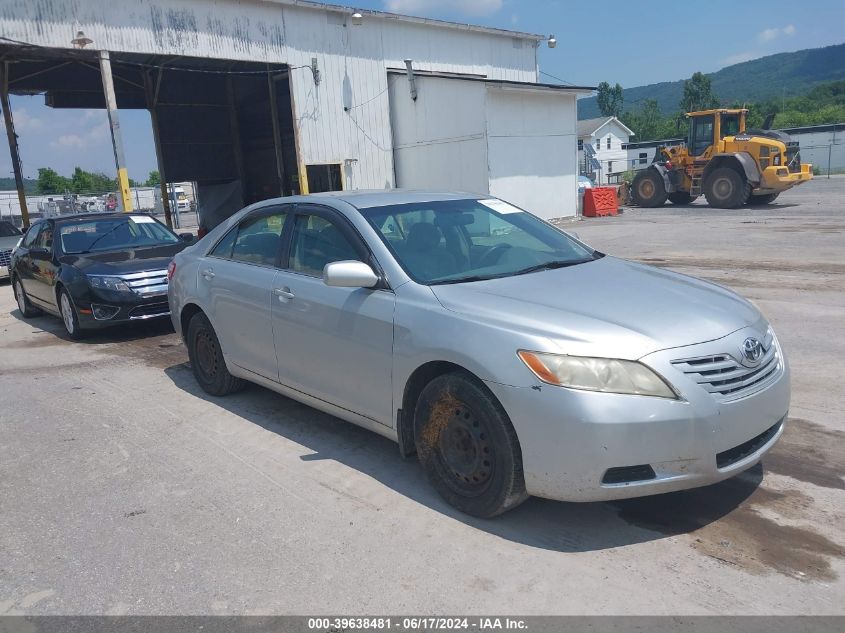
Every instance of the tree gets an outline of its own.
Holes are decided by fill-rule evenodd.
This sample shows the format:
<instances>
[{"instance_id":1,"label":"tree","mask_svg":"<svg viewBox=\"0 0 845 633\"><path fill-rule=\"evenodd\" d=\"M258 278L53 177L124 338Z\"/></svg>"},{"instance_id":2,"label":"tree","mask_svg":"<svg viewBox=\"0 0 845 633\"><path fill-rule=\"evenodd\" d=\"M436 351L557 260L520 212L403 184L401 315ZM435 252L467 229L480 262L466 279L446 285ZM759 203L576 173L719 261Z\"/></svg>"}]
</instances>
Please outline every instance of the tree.
<instances>
[{"instance_id":1,"label":"tree","mask_svg":"<svg viewBox=\"0 0 845 633\"><path fill-rule=\"evenodd\" d=\"M154 170L149 173L148 179L146 181L146 186L159 186L161 183L161 179L160 174L158 170Z\"/></svg>"},{"instance_id":2,"label":"tree","mask_svg":"<svg viewBox=\"0 0 845 633\"><path fill-rule=\"evenodd\" d=\"M603 116L620 116L623 104L623 88L617 83L612 88L608 82L601 82L598 86L597 102L600 110Z\"/></svg>"},{"instance_id":3,"label":"tree","mask_svg":"<svg viewBox=\"0 0 845 633\"><path fill-rule=\"evenodd\" d=\"M679 105L682 112L690 112L717 107L720 103L712 91L711 81L709 77L700 72L695 72L690 79L684 82L683 91L683 96Z\"/></svg>"},{"instance_id":4,"label":"tree","mask_svg":"<svg viewBox=\"0 0 845 633\"><path fill-rule=\"evenodd\" d=\"M69 179L61 176L54 170L50 168L39 168L36 189L39 194L63 194L71 188L71 183Z\"/></svg>"}]
</instances>

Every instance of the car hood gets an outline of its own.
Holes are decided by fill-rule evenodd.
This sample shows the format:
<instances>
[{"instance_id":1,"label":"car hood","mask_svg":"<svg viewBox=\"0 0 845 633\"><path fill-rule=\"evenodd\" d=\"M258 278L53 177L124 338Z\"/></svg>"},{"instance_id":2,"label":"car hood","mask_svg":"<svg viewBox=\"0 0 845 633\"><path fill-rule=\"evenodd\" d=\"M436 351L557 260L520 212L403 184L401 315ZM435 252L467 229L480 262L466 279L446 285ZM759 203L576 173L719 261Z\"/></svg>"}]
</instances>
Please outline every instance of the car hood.
<instances>
[{"instance_id":1,"label":"car hood","mask_svg":"<svg viewBox=\"0 0 845 633\"><path fill-rule=\"evenodd\" d=\"M764 330L766 325L762 316L753 305L726 288L684 275L607 256L601 259L574 266L509 277L469 283L431 286L431 290L446 309L477 318L500 323L503 327L546 338L559 347L562 353L636 359L655 351L718 339L746 326L755 325Z\"/></svg>"},{"instance_id":2,"label":"car hood","mask_svg":"<svg viewBox=\"0 0 845 633\"><path fill-rule=\"evenodd\" d=\"M114 250L74 255L66 255L61 258L61 262L75 267L86 274L115 275L146 271L166 269L173 256L185 248L186 244L182 243L170 244L143 248Z\"/></svg>"}]
</instances>

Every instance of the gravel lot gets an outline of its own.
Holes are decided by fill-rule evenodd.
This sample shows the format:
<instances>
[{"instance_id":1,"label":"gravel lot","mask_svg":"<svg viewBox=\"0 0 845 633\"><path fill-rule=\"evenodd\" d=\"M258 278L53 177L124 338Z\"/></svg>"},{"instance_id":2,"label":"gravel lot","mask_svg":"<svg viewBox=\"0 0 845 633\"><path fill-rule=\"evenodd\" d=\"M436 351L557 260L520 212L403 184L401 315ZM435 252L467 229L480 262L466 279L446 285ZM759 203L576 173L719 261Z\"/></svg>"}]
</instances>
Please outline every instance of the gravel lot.
<instances>
[{"instance_id":1,"label":"gravel lot","mask_svg":"<svg viewBox=\"0 0 845 633\"><path fill-rule=\"evenodd\" d=\"M393 443L258 387L229 398L213 399L198 391L182 344L166 323L99 335L79 344L64 339L58 318L21 319L7 283L0 290L0 614L374 614L378 613L661 614L845 614L845 482L845 393L842 376L845 365L845 178L819 179L785 194L767 208L720 212L701 205L629 211L620 216L566 225L599 250L715 280L754 300L772 320L793 366L793 406L785 437L761 465L739 477L706 489L621 503L569 504L533 499L512 513L486 522L452 512L429 487L415 461L402 459Z\"/></svg>"}]
</instances>

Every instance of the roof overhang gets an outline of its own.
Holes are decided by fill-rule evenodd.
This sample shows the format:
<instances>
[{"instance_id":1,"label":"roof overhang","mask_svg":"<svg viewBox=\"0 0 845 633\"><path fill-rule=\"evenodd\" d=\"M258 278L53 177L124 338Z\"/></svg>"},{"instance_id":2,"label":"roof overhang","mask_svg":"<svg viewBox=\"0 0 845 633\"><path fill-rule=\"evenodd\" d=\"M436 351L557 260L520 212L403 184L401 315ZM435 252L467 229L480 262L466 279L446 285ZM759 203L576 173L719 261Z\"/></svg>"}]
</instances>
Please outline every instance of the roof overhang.
<instances>
[{"instance_id":1,"label":"roof overhang","mask_svg":"<svg viewBox=\"0 0 845 633\"><path fill-rule=\"evenodd\" d=\"M309 9L349 14L357 12L364 16L371 16L375 18L413 23L451 29L530 40L536 43L549 38L544 35L509 30L448 21L393 13L369 9L362 9L348 6L331 4L309 0L260 0L265 2L300 7Z\"/></svg>"},{"instance_id":2,"label":"roof overhang","mask_svg":"<svg viewBox=\"0 0 845 633\"><path fill-rule=\"evenodd\" d=\"M490 86L498 86L505 90L526 90L550 92L562 92L580 94L588 94L596 90L596 87L582 86L575 86L556 84L525 82L492 79L479 75L467 75L427 71L414 69L414 76L419 77L429 77L458 80L482 82ZM387 68L389 74L407 74L407 69Z\"/></svg>"}]
</instances>

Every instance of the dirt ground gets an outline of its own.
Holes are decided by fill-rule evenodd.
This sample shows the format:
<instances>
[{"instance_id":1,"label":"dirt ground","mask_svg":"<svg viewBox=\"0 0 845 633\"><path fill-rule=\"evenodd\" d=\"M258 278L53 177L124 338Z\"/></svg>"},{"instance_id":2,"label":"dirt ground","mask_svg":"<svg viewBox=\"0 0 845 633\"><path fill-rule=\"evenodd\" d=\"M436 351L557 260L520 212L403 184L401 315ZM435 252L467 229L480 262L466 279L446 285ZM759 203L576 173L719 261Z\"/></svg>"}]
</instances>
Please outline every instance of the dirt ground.
<instances>
[{"instance_id":1,"label":"dirt ground","mask_svg":"<svg viewBox=\"0 0 845 633\"><path fill-rule=\"evenodd\" d=\"M845 360L845 178L819 179L785 194L767 208L719 211L700 205L629 211L618 217L587 220L565 225L601 251L715 280L751 298L772 321L792 365L793 402L784 438L761 465L734 479L705 489L616 503L568 504L535 499L494 521L475 520L453 511L432 491L415 461L402 459L393 443L258 387L221 400L204 395L193 380L183 345L166 323L104 333L77 344L64 339L58 319L44 317L23 321L6 283L0 291L0 614L517 614L845 614L845 445Z\"/></svg>"}]
</instances>

